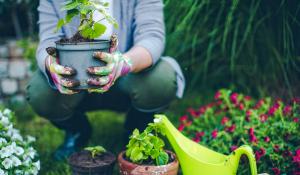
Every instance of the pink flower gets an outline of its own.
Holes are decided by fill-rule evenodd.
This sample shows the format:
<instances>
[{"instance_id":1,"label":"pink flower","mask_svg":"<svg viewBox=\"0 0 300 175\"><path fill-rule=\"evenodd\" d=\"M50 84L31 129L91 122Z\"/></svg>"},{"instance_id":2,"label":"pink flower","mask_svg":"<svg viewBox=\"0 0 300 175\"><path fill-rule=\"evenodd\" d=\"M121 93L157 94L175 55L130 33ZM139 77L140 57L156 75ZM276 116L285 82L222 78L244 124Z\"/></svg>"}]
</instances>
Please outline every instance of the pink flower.
<instances>
[{"instance_id":1,"label":"pink flower","mask_svg":"<svg viewBox=\"0 0 300 175\"><path fill-rule=\"evenodd\" d=\"M279 169L275 167L273 168L272 169L273 173L276 175L280 175L280 169Z\"/></svg>"},{"instance_id":2,"label":"pink flower","mask_svg":"<svg viewBox=\"0 0 300 175\"><path fill-rule=\"evenodd\" d=\"M218 131L216 129L212 131L211 135L214 140L217 136L218 135Z\"/></svg>"},{"instance_id":3,"label":"pink flower","mask_svg":"<svg viewBox=\"0 0 300 175\"><path fill-rule=\"evenodd\" d=\"M263 103L264 105L264 100L262 98L261 101L260 99L254 107L254 109L259 109L262 105Z\"/></svg>"},{"instance_id":4,"label":"pink flower","mask_svg":"<svg viewBox=\"0 0 300 175\"><path fill-rule=\"evenodd\" d=\"M274 145L273 149L274 147L274 152L279 152L280 150L280 149L279 145Z\"/></svg>"},{"instance_id":5,"label":"pink flower","mask_svg":"<svg viewBox=\"0 0 300 175\"><path fill-rule=\"evenodd\" d=\"M293 162L298 163L300 163L300 148L295 151L295 156L293 156Z\"/></svg>"},{"instance_id":6,"label":"pink flower","mask_svg":"<svg viewBox=\"0 0 300 175\"><path fill-rule=\"evenodd\" d=\"M178 128L179 131L183 131L185 127L185 125L184 124L180 124Z\"/></svg>"},{"instance_id":7,"label":"pink flower","mask_svg":"<svg viewBox=\"0 0 300 175\"><path fill-rule=\"evenodd\" d=\"M257 137L254 135L250 135L250 142L255 143L259 142L258 141Z\"/></svg>"},{"instance_id":8,"label":"pink flower","mask_svg":"<svg viewBox=\"0 0 300 175\"><path fill-rule=\"evenodd\" d=\"M250 96L246 96L244 97L245 101L250 101L251 99L251 97Z\"/></svg>"},{"instance_id":9,"label":"pink flower","mask_svg":"<svg viewBox=\"0 0 300 175\"><path fill-rule=\"evenodd\" d=\"M293 156L292 152L288 150L284 150L282 156L285 157L292 157Z\"/></svg>"},{"instance_id":10,"label":"pink flower","mask_svg":"<svg viewBox=\"0 0 300 175\"><path fill-rule=\"evenodd\" d=\"M298 103L299 105L300 101L300 98L293 98L292 101L292 103Z\"/></svg>"},{"instance_id":11,"label":"pink flower","mask_svg":"<svg viewBox=\"0 0 300 175\"><path fill-rule=\"evenodd\" d=\"M265 143L266 142L270 142L270 138L268 136L264 138Z\"/></svg>"},{"instance_id":12,"label":"pink flower","mask_svg":"<svg viewBox=\"0 0 300 175\"><path fill-rule=\"evenodd\" d=\"M200 139L202 138L197 137L193 138L193 141L197 143L198 143L202 140Z\"/></svg>"},{"instance_id":13,"label":"pink flower","mask_svg":"<svg viewBox=\"0 0 300 175\"><path fill-rule=\"evenodd\" d=\"M230 97L230 99L233 104L237 104L238 102L238 94L236 93L232 93Z\"/></svg>"},{"instance_id":14,"label":"pink flower","mask_svg":"<svg viewBox=\"0 0 300 175\"><path fill-rule=\"evenodd\" d=\"M299 122L299 118L295 118L294 117L293 122L298 123Z\"/></svg>"},{"instance_id":15,"label":"pink flower","mask_svg":"<svg viewBox=\"0 0 300 175\"><path fill-rule=\"evenodd\" d=\"M274 115L274 114L278 108L277 108L274 106L273 106L269 109L268 114L270 115Z\"/></svg>"},{"instance_id":16,"label":"pink flower","mask_svg":"<svg viewBox=\"0 0 300 175\"><path fill-rule=\"evenodd\" d=\"M249 135L254 135L254 128L250 128L249 131Z\"/></svg>"},{"instance_id":17,"label":"pink flower","mask_svg":"<svg viewBox=\"0 0 300 175\"><path fill-rule=\"evenodd\" d=\"M240 110L244 110L244 104L243 103L239 103L239 108Z\"/></svg>"},{"instance_id":18,"label":"pink flower","mask_svg":"<svg viewBox=\"0 0 300 175\"><path fill-rule=\"evenodd\" d=\"M236 127L236 125L234 124L232 125L231 126L226 128L226 131L230 133L233 133L235 131Z\"/></svg>"},{"instance_id":19,"label":"pink flower","mask_svg":"<svg viewBox=\"0 0 300 175\"><path fill-rule=\"evenodd\" d=\"M221 121L221 124L224 125L229 121L229 118L225 116L224 116Z\"/></svg>"},{"instance_id":20,"label":"pink flower","mask_svg":"<svg viewBox=\"0 0 300 175\"><path fill-rule=\"evenodd\" d=\"M232 146L231 146L230 150L233 151L237 149L239 147L235 145L234 145Z\"/></svg>"},{"instance_id":21,"label":"pink flower","mask_svg":"<svg viewBox=\"0 0 300 175\"><path fill-rule=\"evenodd\" d=\"M266 153L266 152L264 148L260 148L259 150L255 152L255 156L257 161L259 161L261 157L265 155Z\"/></svg>"},{"instance_id":22,"label":"pink flower","mask_svg":"<svg viewBox=\"0 0 300 175\"><path fill-rule=\"evenodd\" d=\"M207 108L208 107L202 106L204 107L200 107L199 112L199 114L204 114L206 112Z\"/></svg>"},{"instance_id":23,"label":"pink flower","mask_svg":"<svg viewBox=\"0 0 300 175\"><path fill-rule=\"evenodd\" d=\"M191 116L196 118L197 117L201 114L200 113L192 108L190 108L187 110Z\"/></svg>"},{"instance_id":24,"label":"pink flower","mask_svg":"<svg viewBox=\"0 0 300 175\"><path fill-rule=\"evenodd\" d=\"M219 91L217 91L214 97L216 101L217 100L220 99L221 95L221 92Z\"/></svg>"},{"instance_id":25,"label":"pink flower","mask_svg":"<svg viewBox=\"0 0 300 175\"><path fill-rule=\"evenodd\" d=\"M204 136L206 134L203 132L197 132L196 135L196 137L200 137L200 138Z\"/></svg>"},{"instance_id":26,"label":"pink flower","mask_svg":"<svg viewBox=\"0 0 300 175\"><path fill-rule=\"evenodd\" d=\"M285 106L283 110L283 114L286 115L290 115L292 111L292 107L288 105L289 106Z\"/></svg>"},{"instance_id":27,"label":"pink flower","mask_svg":"<svg viewBox=\"0 0 300 175\"><path fill-rule=\"evenodd\" d=\"M185 115L179 118L181 119L178 119L182 122L187 120L189 118L187 117L189 116Z\"/></svg>"},{"instance_id":28,"label":"pink flower","mask_svg":"<svg viewBox=\"0 0 300 175\"><path fill-rule=\"evenodd\" d=\"M260 115L260 121L264 123L265 122L267 121L268 117L269 116L265 114L261 114L263 115Z\"/></svg>"}]
</instances>

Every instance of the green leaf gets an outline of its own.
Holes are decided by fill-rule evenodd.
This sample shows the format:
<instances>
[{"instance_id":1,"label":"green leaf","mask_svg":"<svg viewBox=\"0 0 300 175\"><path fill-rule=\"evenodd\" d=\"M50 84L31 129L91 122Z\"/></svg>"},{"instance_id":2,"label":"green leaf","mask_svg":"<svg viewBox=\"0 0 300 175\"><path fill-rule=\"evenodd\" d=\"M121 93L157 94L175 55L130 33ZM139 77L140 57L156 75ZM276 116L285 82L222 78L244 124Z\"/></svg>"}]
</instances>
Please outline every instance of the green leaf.
<instances>
[{"instance_id":1,"label":"green leaf","mask_svg":"<svg viewBox=\"0 0 300 175\"><path fill-rule=\"evenodd\" d=\"M80 4L80 3L76 1L73 1L69 3L64 6L61 10L71 10L77 8Z\"/></svg>"},{"instance_id":2,"label":"green leaf","mask_svg":"<svg viewBox=\"0 0 300 175\"><path fill-rule=\"evenodd\" d=\"M162 153L161 151L159 155L156 159L156 164L159 165L166 165L168 163L169 159L169 155L164 151L162 151Z\"/></svg>"},{"instance_id":3,"label":"green leaf","mask_svg":"<svg viewBox=\"0 0 300 175\"><path fill-rule=\"evenodd\" d=\"M91 38L97 38L101 36L101 35L105 33L106 29L106 26L100 23L95 23L93 28L94 30L93 35L92 33Z\"/></svg>"},{"instance_id":4,"label":"green leaf","mask_svg":"<svg viewBox=\"0 0 300 175\"><path fill-rule=\"evenodd\" d=\"M138 162L142 160L144 155L143 154L141 150L137 147L133 148L133 149L131 153L131 158L130 156L131 160L133 160L134 162Z\"/></svg>"},{"instance_id":5,"label":"green leaf","mask_svg":"<svg viewBox=\"0 0 300 175\"><path fill-rule=\"evenodd\" d=\"M64 19L60 19L57 24L55 31L56 32L62 28L62 27L65 23Z\"/></svg>"},{"instance_id":6,"label":"green leaf","mask_svg":"<svg viewBox=\"0 0 300 175\"><path fill-rule=\"evenodd\" d=\"M66 19L66 23L69 23L72 19L73 17L79 14L79 10L75 9L74 9L67 11Z\"/></svg>"}]
</instances>

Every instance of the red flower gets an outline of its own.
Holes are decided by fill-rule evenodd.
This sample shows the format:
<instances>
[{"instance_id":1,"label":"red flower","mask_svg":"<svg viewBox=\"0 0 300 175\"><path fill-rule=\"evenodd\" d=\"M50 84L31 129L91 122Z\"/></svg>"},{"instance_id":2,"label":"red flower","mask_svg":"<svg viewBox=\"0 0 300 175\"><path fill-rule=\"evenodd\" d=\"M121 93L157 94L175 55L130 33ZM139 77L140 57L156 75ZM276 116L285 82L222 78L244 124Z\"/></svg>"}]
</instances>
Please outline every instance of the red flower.
<instances>
[{"instance_id":1,"label":"red flower","mask_svg":"<svg viewBox=\"0 0 300 175\"><path fill-rule=\"evenodd\" d=\"M202 106L204 107L200 107L199 111L199 115L202 114L204 114L206 112L207 108L208 107Z\"/></svg>"},{"instance_id":2,"label":"red flower","mask_svg":"<svg viewBox=\"0 0 300 175\"><path fill-rule=\"evenodd\" d=\"M260 99L254 107L254 109L259 109L262 105L264 102L264 100L262 98L261 101Z\"/></svg>"},{"instance_id":3,"label":"red flower","mask_svg":"<svg viewBox=\"0 0 300 175\"><path fill-rule=\"evenodd\" d=\"M274 106L273 106L269 109L268 114L270 115L274 115L275 111L276 113L277 108Z\"/></svg>"},{"instance_id":4,"label":"red flower","mask_svg":"<svg viewBox=\"0 0 300 175\"><path fill-rule=\"evenodd\" d=\"M179 131L183 131L185 127L185 125L184 124L180 124L178 128Z\"/></svg>"},{"instance_id":5,"label":"red flower","mask_svg":"<svg viewBox=\"0 0 300 175\"><path fill-rule=\"evenodd\" d=\"M238 102L238 94L236 93L232 93L230 97L230 99L233 104L237 104Z\"/></svg>"},{"instance_id":6,"label":"red flower","mask_svg":"<svg viewBox=\"0 0 300 175\"><path fill-rule=\"evenodd\" d=\"M224 116L221 121L221 124L224 125L229 121L229 118L225 116Z\"/></svg>"},{"instance_id":7,"label":"red flower","mask_svg":"<svg viewBox=\"0 0 300 175\"><path fill-rule=\"evenodd\" d=\"M221 97L221 92L219 91L217 91L214 97L216 101L217 100Z\"/></svg>"},{"instance_id":8,"label":"red flower","mask_svg":"<svg viewBox=\"0 0 300 175\"><path fill-rule=\"evenodd\" d=\"M231 126L226 128L225 130L230 133L233 133L235 131L236 127L236 125L234 124L232 125Z\"/></svg>"},{"instance_id":9,"label":"red flower","mask_svg":"<svg viewBox=\"0 0 300 175\"><path fill-rule=\"evenodd\" d=\"M234 145L232 146L231 146L230 150L233 151L237 149L239 147L235 145Z\"/></svg>"},{"instance_id":10,"label":"red flower","mask_svg":"<svg viewBox=\"0 0 300 175\"><path fill-rule=\"evenodd\" d=\"M279 145L274 145L273 149L274 147L274 152L279 152L280 150L280 149Z\"/></svg>"},{"instance_id":11,"label":"red flower","mask_svg":"<svg viewBox=\"0 0 300 175\"><path fill-rule=\"evenodd\" d=\"M269 116L265 114L261 114L263 115L260 115L260 121L264 123L265 122L267 121L268 117Z\"/></svg>"},{"instance_id":12,"label":"red flower","mask_svg":"<svg viewBox=\"0 0 300 175\"><path fill-rule=\"evenodd\" d=\"M268 136L264 138L265 143L266 142L270 142L270 138Z\"/></svg>"},{"instance_id":13,"label":"red flower","mask_svg":"<svg viewBox=\"0 0 300 175\"><path fill-rule=\"evenodd\" d=\"M197 143L198 143L202 140L200 139L202 138L197 137L193 138L193 141Z\"/></svg>"},{"instance_id":14,"label":"red flower","mask_svg":"<svg viewBox=\"0 0 300 175\"><path fill-rule=\"evenodd\" d=\"M218 131L216 129L212 131L211 135L214 140L217 136L218 135Z\"/></svg>"},{"instance_id":15,"label":"red flower","mask_svg":"<svg viewBox=\"0 0 300 175\"><path fill-rule=\"evenodd\" d=\"M285 106L283 110L284 115L290 115L292 111L292 107L288 105L289 106Z\"/></svg>"},{"instance_id":16,"label":"red flower","mask_svg":"<svg viewBox=\"0 0 300 175\"><path fill-rule=\"evenodd\" d=\"M282 155L284 157L292 157L293 155L291 151L287 150L285 150Z\"/></svg>"},{"instance_id":17,"label":"red flower","mask_svg":"<svg viewBox=\"0 0 300 175\"><path fill-rule=\"evenodd\" d=\"M272 168L273 173L276 175L280 175L280 169L279 169L275 167L276 168Z\"/></svg>"},{"instance_id":18,"label":"red flower","mask_svg":"<svg viewBox=\"0 0 300 175\"><path fill-rule=\"evenodd\" d=\"M250 135L250 142L255 143L259 142L258 141L258 140L255 135Z\"/></svg>"},{"instance_id":19,"label":"red flower","mask_svg":"<svg viewBox=\"0 0 300 175\"><path fill-rule=\"evenodd\" d=\"M292 103L298 103L299 105L300 101L300 98L293 98L292 101Z\"/></svg>"},{"instance_id":20,"label":"red flower","mask_svg":"<svg viewBox=\"0 0 300 175\"><path fill-rule=\"evenodd\" d=\"M295 118L294 117L293 122L298 123L299 122L299 118Z\"/></svg>"},{"instance_id":21,"label":"red flower","mask_svg":"<svg viewBox=\"0 0 300 175\"><path fill-rule=\"evenodd\" d=\"M295 156L293 156L293 162L300 163L300 148L295 151Z\"/></svg>"},{"instance_id":22,"label":"red flower","mask_svg":"<svg viewBox=\"0 0 300 175\"><path fill-rule=\"evenodd\" d=\"M201 114L200 113L192 108L188 108L188 110L187 110L191 116L196 118L197 117Z\"/></svg>"},{"instance_id":23,"label":"red flower","mask_svg":"<svg viewBox=\"0 0 300 175\"><path fill-rule=\"evenodd\" d=\"M259 160L260 160L260 158L266 154L266 152L264 148L260 148L259 150L255 152L256 159Z\"/></svg>"},{"instance_id":24,"label":"red flower","mask_svg":"<svg viewBox=\"0 0 300 175\"><path fill-rule=\"evenodd\" d=\"M187 117L189 116L185 115L179 118L181 119L178 119L182 122L187 120L189 118Z\"/></svg>"},{"instance_id":25,"label":"red flower","mask_svg":"<svg viewBox=\"0 0 300 175\"><path fill-rule=\"evenodd\" d=\"M249 131L249 135L254 135L254 128L250 128Z\"/></svg>"},{"instance_id":26,"label":"red flower","mask_svg":"<svg viewBox=\"0 0 300 175\"><path fill-rule=\"evenodd\" d=\"M244 104L242 103L239 104L239 109L242 110L244 110Z\"/></svg>"},{"instance_id":27,"label":"red flower","mask_svg":"<svg viewBox=\"0 0 300 175\"><path fill-rule=\"evenodd\" d=\"M206 134L203 132L197 132L196 135L196 137L202 137Z\"/></svg>"},{"instance_id":28,"label":"red flower","mask_svg":"<svg viewBox=\"0 0 300 175\"><path fill-rule=\"evenodd\" d=\"M250 96L246 96L244 97L245 101L250 101L251 99L251 97Z\"/></svg>"},{"instance_id":29,"label":"red flower","mask_svg":"<svg viewBox=\"0 0 300 175\"><path fill-rule=\"evenodd\" d=\"M246 118L245 118L247 122L250 122L250 119L252 112L251 110L247 110L246 113Z\"/></svg>"}]
</instances>

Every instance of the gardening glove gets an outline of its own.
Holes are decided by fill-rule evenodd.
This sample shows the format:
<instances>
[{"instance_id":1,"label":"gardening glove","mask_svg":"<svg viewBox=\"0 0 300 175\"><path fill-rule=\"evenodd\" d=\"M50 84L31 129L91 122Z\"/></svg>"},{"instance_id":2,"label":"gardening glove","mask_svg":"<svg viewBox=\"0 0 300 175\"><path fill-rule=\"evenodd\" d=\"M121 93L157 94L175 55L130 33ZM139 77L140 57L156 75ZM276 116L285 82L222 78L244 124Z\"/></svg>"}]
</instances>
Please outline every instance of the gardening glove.
<instances>
[{"instance_id":1,"label":"gardening glove","mask_svg":"<svg viewBox=\"0 0 300 175\"><path fill-rule=\"evenodd\" d=\"M96 77L89 78L87 81L88 84L92 86L99 86L99 88L92 89L88 89L89 92L93 92L102 93L108 91L110 88L119 77L124 76L131 72L132 66L131 60L129 58L118 52L112 53L98 52L94 52L94 57L107 63L106 66L100 67L89 67L87 70L88 73L95 76L96 74Z\"/></svg>"},{"instance_id":2,"label":"gardening glove","mask_svg":"<svg viewBox=\"0 0 300 175\"><path fill-rule=\"evenodd\" d=\"M110 88L119 77L124 76L131 72L132 66L131 60L129 58L118 52L115 52L117 48L118 44L118 40L116 36L117 35L112 35L111 39L111 43L109 51L111 53L100 52L96 52L94 53L94 57L106 63L106 66L98 67L89 67L86 71L90 74L95 76L89 79L88 78L87 83L92 86L100 86L97 88L92 88L88 89L88 93L89 92L103 93L109 90Z\"/></svg>"},{"instance_id":3,"label":"gardening glove","mask_svg":"<svg viewBox=\"0 0 300 175\"><path fill-rule=\"evenodd\" d=\"M78 80L73 80L66 77L69 76L76 74L76 70L70 67L59 65L59 63L58 59L56 55L56 49L52 47L50 47L46 49L49 55L47 57L45 61L46 70L47 70L50 75L53 82L56 87L60 93L65 94L71 95L72 94L78 93L78 91L75 91L68 88L70 88L78 86L80 84Z\"/></svg>"}]
</instances>

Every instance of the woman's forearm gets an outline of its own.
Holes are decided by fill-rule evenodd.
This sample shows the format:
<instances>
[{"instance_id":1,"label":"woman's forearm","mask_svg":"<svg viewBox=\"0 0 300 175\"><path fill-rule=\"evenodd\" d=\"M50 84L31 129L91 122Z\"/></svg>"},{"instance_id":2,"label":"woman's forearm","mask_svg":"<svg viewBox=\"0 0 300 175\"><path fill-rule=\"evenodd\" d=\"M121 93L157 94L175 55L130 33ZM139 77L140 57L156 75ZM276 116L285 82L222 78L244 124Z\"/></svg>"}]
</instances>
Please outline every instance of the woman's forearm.
<instances>
[{"instance_id":1,"label":"woman's forearm","mask_svg":"<svg viewBox=\"0 0 300 175\"><path fill-rule=\"evenodd\" d=\"M131 72L136 73L141 71L151 66L152 64L152 58L150 53L145 48L138 46L136 46L134 47L124 54L124 56L129 57L132 62L132 68Z\"/></svg>"}]
</instances>

